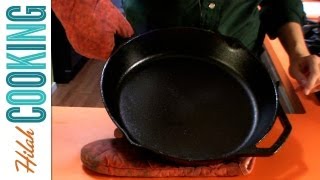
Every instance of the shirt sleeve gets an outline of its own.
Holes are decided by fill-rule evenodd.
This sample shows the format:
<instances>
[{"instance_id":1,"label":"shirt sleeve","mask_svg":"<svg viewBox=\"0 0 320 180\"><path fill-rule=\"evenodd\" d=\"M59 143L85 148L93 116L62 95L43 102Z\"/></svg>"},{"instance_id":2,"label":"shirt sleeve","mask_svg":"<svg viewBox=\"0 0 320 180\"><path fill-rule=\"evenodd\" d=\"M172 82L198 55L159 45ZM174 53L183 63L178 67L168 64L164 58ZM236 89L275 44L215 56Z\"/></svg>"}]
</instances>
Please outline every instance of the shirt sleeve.
<instances>
[{"instance_id":1,"label":"shirt sleeve","mask_svg":"<svg viewBox=\"0 0 320 180\"><path fill-rule=\"evenodd\" d=\"M301 0L262 0L261 5L260 3L261 11L260 9L261 15L261 24L266 33L268 34L271 39L275 39L277 37L277 33L280 27L286 23L291 22L296 22L302 25L304 22L306 14L305 13L303 9L303 5Z\"/></svg>"}]
</instances>

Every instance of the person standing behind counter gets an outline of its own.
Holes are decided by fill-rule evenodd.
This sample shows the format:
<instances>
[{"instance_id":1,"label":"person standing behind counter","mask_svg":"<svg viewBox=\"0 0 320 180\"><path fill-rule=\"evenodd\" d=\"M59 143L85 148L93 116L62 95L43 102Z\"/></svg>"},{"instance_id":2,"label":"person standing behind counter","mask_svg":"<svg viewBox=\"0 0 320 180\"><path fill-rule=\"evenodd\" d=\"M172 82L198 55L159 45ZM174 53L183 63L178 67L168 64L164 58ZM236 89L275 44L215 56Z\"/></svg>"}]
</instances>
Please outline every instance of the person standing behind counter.
<instances>
[{"instance_id":1,"label":"person standing behind counter","mask_svg":"<svg viewBox=\"0 0 320 180\"><path fill-rule=\"evenodd\" d=\"M300 85L304 87L304 91L307 95L313 92L320 91L320 57L310 54L305 43L301 26L304 23L305 17L301 0L163 0L159 1L141 0L122 0L124 11L127 19L134 29L135 33L140 34L153 29L177 26L185 26L198 27L215 31L227 36L235 38L242 42L246 47L256 55L259 56L263 49L262 47L265 34L268 34L271 39L279 38L290 58L290 64L289 69L290 75L298 81Z\"/></svg>"},{"instance_id":2,"label":"person standing behind counter","mask_svg":"<svg viewBox=\"0 0 320 180\"><path fill-rule=\"evenodd\" d=\"M304 89L305 94L309 94L313 92L320 91L320 57L310 54L305 44L301 25L303 24L305 17L301 0L160 0L121 0L126 18L113 4L111 0L52 0L52 8L65 29L69 41L75 51L84 56L95 59L106 60L112 52L115 46L115 35L125 38L131 37L135 34L140 34L150 30L167 27L180 26L196 27L218 32L226 36L230 36L239 40L251 51L258 57L263 50L262 46L265 35L268 34L271 39L279 38L290 58L290 62L289 71L291 76L297 80Z\"/></svg>"}]
</instances>

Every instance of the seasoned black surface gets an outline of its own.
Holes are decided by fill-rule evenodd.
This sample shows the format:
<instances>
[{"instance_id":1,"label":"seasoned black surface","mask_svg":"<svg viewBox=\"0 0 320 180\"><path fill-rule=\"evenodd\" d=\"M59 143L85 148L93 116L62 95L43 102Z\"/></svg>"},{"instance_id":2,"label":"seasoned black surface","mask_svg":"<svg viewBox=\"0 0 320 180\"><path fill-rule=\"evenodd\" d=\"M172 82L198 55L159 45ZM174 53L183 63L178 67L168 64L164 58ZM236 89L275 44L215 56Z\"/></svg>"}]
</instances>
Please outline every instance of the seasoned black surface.
<instances>
[{"instance_id":1,"label":"seasoned black surface","mask_svg":"<svg viewBox=\"0 0 320 180\"><path fill-rule=\"evenodd\" d=\"M125 134L129 141L133 144L152 150L157 153L180 160L192 161L197 160L215 160L237 155L237 151L250 153L245 155L253 155L257 152L255 146L268 132L274 123L278 107L278 95L275 85L263 64L245 49L243 45L236 40L208 31L191 28L173 28L153 31L134 38L119 48L111 57L107 63L102 74L101 88L106 109L114 122Z\"/></svg>"},{"instance_id":2,"label":"seasoned black surface","mask_svg":"<svg viewBox=\"0 0 320 180\"><path fill-rule=\"evenodd\" d=\"M187 157L194 159L201 157L206 159L215 156L220 156L240 148L255 127L257 115L255 100L251 93L244 85L242 81L230 72L230 70L223 66L214 65L198 60L194 60L189 57L166 56L153 59L151 62L146 61L133 69L127 74L127 78L122 81L122 85L120 90L119 105L121 117L128 132L129 136L133 137L137 143L144 145L148 145L152 148L167 154L178 157Z\"/></svg>"}]
</instances>

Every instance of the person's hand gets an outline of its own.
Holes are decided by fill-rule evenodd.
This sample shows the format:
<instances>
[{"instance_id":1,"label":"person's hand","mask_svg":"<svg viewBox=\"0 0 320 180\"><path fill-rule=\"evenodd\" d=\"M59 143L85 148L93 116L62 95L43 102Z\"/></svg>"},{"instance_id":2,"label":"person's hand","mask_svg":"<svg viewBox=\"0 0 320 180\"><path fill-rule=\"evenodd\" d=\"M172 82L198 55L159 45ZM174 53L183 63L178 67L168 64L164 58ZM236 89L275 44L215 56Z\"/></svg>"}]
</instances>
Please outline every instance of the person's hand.
<instances>
[{"instance_id":1,"label":"person's hand","mask_svg":"<svg viewBox=\"0 0 320 180\"><path fill-rule=\"evenodd\" d=\"M52 0L52 9L64 28L68 39L74 50L78 53L90 59L107 60L111 54L115 45L115 34L123 38L130 38L134 33L134 31L130 24L117 7L115 7L111 0L100 0L102 1L94 0Z\"/></svg>"},{"instance_id":2,"label":"person's hand","mask_svg":"<svg viewBox=\"0 0 320 180\"><path fill-rule=\"evenodd\" d=\"M108 31L118 35L123 38L127 38L131 37L134 33L134 31L132 27L125 17L115 5L109 0L105 1L96 1L98 2L95 8L95 18L97 21L97 23L102 24L103 30L104 31Z\"/></svg>"},{"instance_id":3,"label":"person's hand","mask_svg":"<svg viewBox=\"0 0 320 180\"><path fill-rule=\"evenodd\" d=\"M309 56L298 57L300 56L295 57L291 57L290 60L289 72L292 77L295 78L302 87L304 90L304 92L307 96L308 94L320 91L320 57L319 57L315 55L307 55Z\"/></svg>"}]
</instances>

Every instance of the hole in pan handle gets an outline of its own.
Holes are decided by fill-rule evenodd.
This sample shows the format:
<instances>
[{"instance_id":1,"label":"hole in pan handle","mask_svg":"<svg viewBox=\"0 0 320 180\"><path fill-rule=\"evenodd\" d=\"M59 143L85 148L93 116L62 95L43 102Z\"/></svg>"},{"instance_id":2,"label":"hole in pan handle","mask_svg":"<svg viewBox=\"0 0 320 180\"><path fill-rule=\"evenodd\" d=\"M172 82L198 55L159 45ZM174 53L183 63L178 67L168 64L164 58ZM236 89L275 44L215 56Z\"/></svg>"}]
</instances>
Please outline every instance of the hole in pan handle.
<instances>
[{"instance_id":1,"label":"hole in pan handle","mask_svg":"<svg viewBox=\"0 0 320 180\"><path fill-rule=\"evenodd\" d=\"M278 116L280 121L283 128L283 131L279 137L271 147L267 148L259 148L255 146L253 147L244 148L244 149L237 153L237 155L252 156L270 156L276 153L284 143L288 137L292 129L292 127L281 105L279 105L278 112Z\"/></svg>"}]
</instances>

